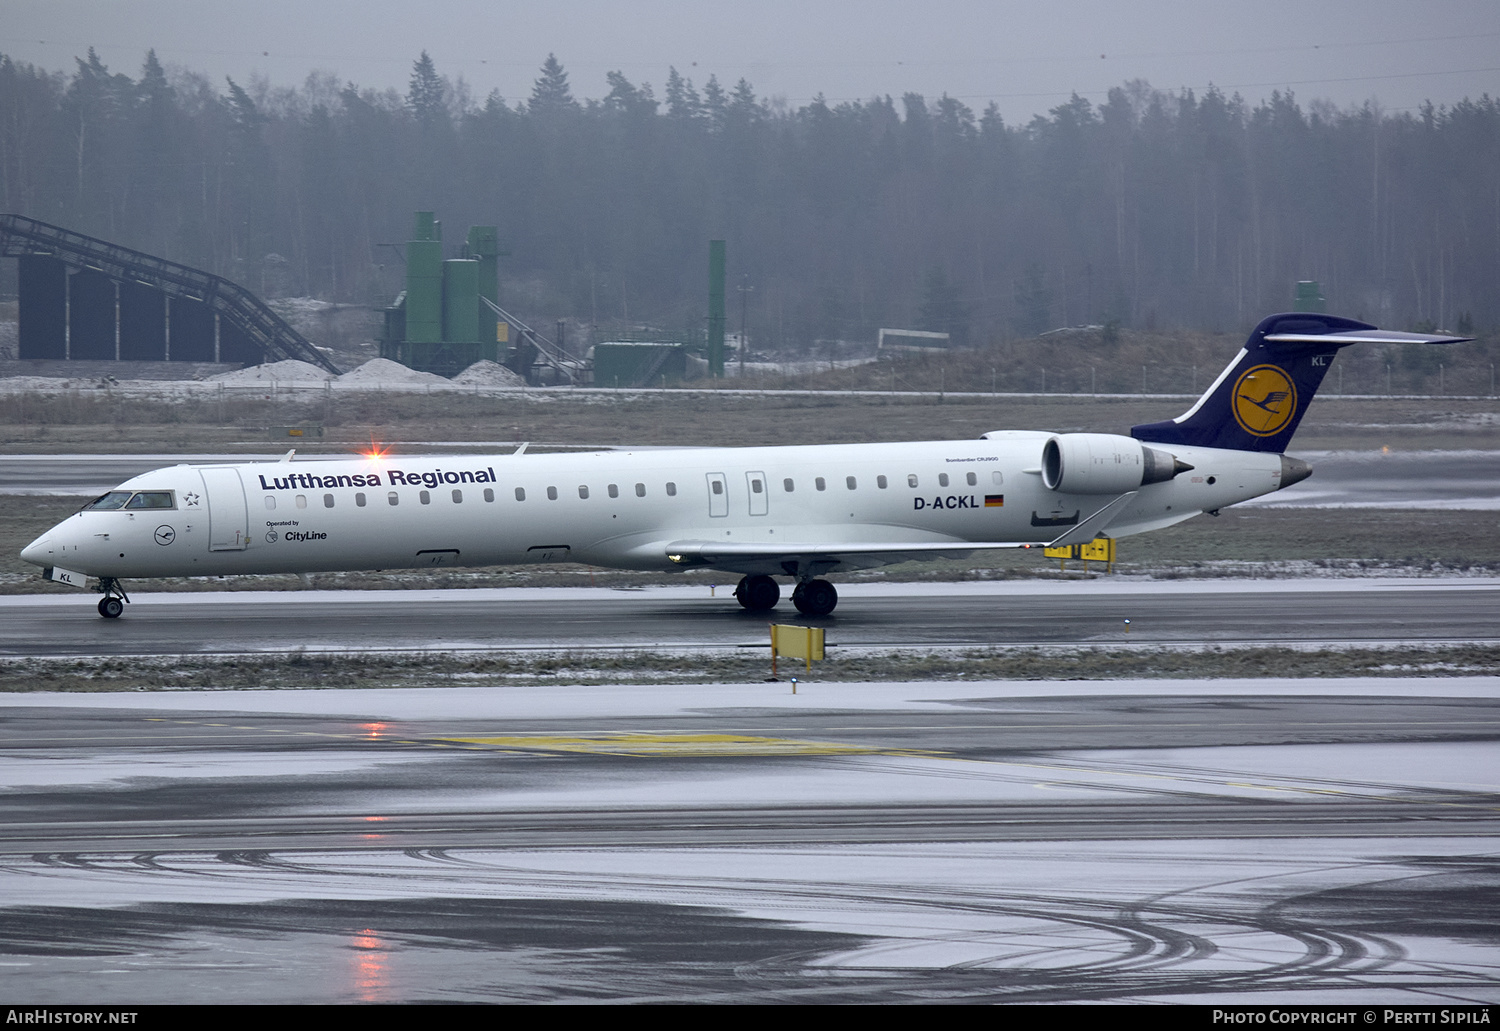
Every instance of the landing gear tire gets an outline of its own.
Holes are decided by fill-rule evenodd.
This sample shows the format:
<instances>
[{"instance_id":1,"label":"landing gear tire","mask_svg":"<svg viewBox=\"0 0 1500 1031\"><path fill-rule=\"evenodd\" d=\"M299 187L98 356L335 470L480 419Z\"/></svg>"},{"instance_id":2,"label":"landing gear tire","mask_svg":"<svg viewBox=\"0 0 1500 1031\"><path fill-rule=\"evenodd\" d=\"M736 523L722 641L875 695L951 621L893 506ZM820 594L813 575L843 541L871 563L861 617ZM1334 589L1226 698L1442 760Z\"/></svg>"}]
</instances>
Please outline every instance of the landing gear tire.
<instances>
[{"instance_id":1,"label":"landing gear tire","mask_svg":"<svg viewBox=\"0 0 1500 1031\"><path fill-rule=\"evenodd\" d=\"M735 597L746 610L754 612L767 611L775 607L780 598L780 587L770 576L760 575L742 577L735 590Z\"/></svg>"},{"instance_id":2,"label":"landing gear tire","mask_svg":"<svg viewBox=\"0 0 1500 1031\"><path fill-rule=\"evenodd\" d=\"M106 596L99 601L97 608L100 615L107 619L116 619L123 613L124 603L120 598L112 596Z\"/></svg>"},{"instance_id":3,"label":"landing gear tire","mask_svg":"<svg viewBox=\"0 0 1500 1031\"><path fill-rule=\"evenodd\" d=\"M818 579L812 579L799 584L794 591L793 602L799 612L811 616L822 616L830 614L837 605L838 595L834 585L827 581Z\"/></svg>"}]
</instances>

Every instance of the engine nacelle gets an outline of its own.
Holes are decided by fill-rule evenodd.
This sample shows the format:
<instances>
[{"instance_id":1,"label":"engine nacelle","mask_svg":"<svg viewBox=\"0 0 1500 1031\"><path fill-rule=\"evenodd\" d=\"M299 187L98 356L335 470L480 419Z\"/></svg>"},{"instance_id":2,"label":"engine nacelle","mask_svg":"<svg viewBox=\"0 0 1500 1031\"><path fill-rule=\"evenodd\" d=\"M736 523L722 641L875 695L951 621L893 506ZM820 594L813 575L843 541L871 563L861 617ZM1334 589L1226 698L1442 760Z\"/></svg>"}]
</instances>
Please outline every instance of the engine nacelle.
<instances>
[{"instance_id":1,"label":"engine nacelle","mask_svg":"<svg viewBox=\"0 0 1500 1031\"><path fill-rule=\"evenodd\" d=\"M1042 478L1047 489L1069 493L1096 494L1116 494L1136 489L1142 485L1166 481L1193 467L1165 452L1144 445L1134 438L1111 434L1071 433L1052 436L1042 447Z\"/></svg>"}]
</instances>

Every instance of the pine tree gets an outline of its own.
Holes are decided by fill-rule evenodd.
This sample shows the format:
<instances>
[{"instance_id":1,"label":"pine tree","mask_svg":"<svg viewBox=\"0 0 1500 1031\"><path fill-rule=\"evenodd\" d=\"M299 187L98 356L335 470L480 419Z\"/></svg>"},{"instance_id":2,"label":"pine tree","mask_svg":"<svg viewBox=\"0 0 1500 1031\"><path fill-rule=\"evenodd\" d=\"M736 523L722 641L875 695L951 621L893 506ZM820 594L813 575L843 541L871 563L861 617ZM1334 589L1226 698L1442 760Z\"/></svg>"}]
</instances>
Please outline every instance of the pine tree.
<instances>
[{"instance_id":1,"label":"pine tree","mask_svg":"<svg viewBox=\"0 0 1500 1031\"><path fill-rule=\"evenodd\" d=\"M604 108L615 111L655 115L656 105L649 83L637 88L619 71L607 72L606 79L611 89L602 102Z\"/></svg>"},{"instance_id":2,"label":"pine tree","mask_svg":"<svg viewBox=\"0 0 1500 1031\"><path fill-rule=\"evenodd\" d=\"M718 82L716 76L711 74L705 86L704 93L704 109L712 126L715 131L722 131L726 120L727 104L727 95Z\"/></svg>"},{"instance_id":3,"label":"pine tree","mask_svg":"<svg viewBox=\"0 0 1500 1031\"><path fill-rule=\"evenodd\" d=\"M414 64L406 103L412 110L421 124L429 126L447 118L446 100L447 84L436 72L434 63L425 49Z\"/></svg>"},{"instance_id":4,"label":"pine tree","mask_svg":"<svg viewBox=\"0 0 1500 1031\"><path fill-rule=\"evenodd\" d=\"M702 118L703 110L702 102L691 81L681 76L674 67L669 67L669 73L666 84L666 100L669 117L689 122Z\"/></svg>"},{"instance_id":5,"label":"pine tree","mask_svg":"<svg viewBox=\"0 0 1500 1031\"><path fill-rule=\"evenodd\" d=\"M760 115L761 109L756 100L752 85L742 77L735 86L729 107L732 114L743 121L752 121Z\"/></svg>"},{"instance_id":6,"label":"pine tree","mask_svg":"<svg viewBox=\"0 0 1500 1031\"><path fill-rule=\"evenodd\" d=\"M554 54L549 54L541 69L541 75L534 83L532 94L528 106L531 115L550 116L577 109L578 104L571 94L567 74Z\"/></svg>"}]
</instances>

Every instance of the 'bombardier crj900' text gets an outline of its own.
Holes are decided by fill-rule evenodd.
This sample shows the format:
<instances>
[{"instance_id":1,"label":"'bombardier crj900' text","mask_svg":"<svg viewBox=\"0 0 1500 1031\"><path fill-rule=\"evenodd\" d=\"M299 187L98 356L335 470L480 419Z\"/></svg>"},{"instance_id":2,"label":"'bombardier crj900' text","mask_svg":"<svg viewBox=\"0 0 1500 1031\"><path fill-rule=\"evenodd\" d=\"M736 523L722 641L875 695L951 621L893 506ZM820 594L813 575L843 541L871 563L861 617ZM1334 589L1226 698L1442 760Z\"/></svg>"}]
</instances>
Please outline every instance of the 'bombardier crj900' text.
<instances>
[{"instance_id":1,"label":"'bombardier crj900' text","mask_svg":"<svg viewBox=\"0 0 1500 1031\"><path fill-rule=\"evenodd\" d=\"M1283 314L1264 319L1228 367L1188 411L1172 420L1134 427L1128 435L998 430L975 440L855 445L721 448L441 458L383 458L170 467L130 479L38 538L21 553L52 579L98 589L102 616L120 615L127 578L489 565L566 560L641 571L701 567L742 574L735 595L748 610L769 610L781 597L776 576L793 580L795 606L806 614L827 614L838 601L829 573L923 558L964 556L977 550L1071 544L1157 529L1279 489L1310 475L1308 464L1282 454L1339 348L1360 343L1453 343L1468 338L1389 332L1361 322L1317 314Z\"/></svg>"}]
</instances>

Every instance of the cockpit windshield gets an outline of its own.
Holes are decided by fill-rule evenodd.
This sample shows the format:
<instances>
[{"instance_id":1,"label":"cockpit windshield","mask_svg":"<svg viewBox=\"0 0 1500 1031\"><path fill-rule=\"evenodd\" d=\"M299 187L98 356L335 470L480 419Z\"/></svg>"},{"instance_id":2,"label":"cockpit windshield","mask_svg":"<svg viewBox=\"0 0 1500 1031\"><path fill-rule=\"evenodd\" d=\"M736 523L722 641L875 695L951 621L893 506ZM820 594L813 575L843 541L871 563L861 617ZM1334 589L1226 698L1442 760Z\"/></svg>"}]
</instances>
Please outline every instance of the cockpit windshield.
<instances>
[{"instance_id":1,"label":"cockpit windshield","mask_svg":"<svg viewBox=\"0 0 1500 1031\"><path fill-rule=\"evenodd\" d=\"M131 491L111 491L97 498L84 508L87 510L114 510L123 508L132 495Z\"/></svg>"},{"instance_id":2,"label":"cockpit windshield","mask_svg":"<svg viewBox=\"0 0 1500 1031\"><path fill-rule=\"evenodd\" d=\"M101 496L86 506L85 510L111 510L174 509L173 493L169 491L111 491Z\"/></svg>"}]
</instances>

